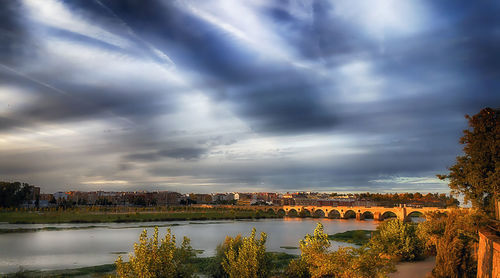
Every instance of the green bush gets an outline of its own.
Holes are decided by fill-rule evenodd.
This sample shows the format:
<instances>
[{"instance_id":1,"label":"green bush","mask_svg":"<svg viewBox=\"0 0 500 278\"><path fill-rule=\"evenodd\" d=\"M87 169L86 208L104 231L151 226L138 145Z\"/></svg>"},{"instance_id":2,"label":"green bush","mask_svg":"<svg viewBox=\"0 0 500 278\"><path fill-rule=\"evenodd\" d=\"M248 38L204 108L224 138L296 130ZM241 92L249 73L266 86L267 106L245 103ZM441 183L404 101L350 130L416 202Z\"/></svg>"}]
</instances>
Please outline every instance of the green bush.
<instances>
[{"instance_id":1,"label":"green bush","mask_svg":"<svg viewBox=\"0 0 500 278\"><path fill-rule=\"evenodd\" d=\"M417 229L418 225L413 223L404 223L403 221L396 219L392 219L381 224L377 227L377 231L367 246L374 251L380 253L387 255L395 259L405 261L415 261L423 258L425 247L424 243L417 235Z\"/></svg>"},{"instance_id":2,"label":"green bush","mask_svg":"<svg viewBox=\"0 0 500 278\"><path fill-rule=\"evenodd\" d=\"M222 263L223 268L230 278L262 278L269 277L271 268L269 254L267 254L265 245L267 237L266 233L261 233L260 239L256 239L256 231L253 227L250 237L243 237L241 241L237 239L230 239L228 245L228 249L225 253L225 257Z\"/></svg>"},{"instance_id":3,"label":"green bush","mask_svg":"<svg viewBox=\"0 0 500 278\"><path fill-rule=\"evenodd\" d=\"M243 243L241 235L237 235L237 236L233 238L229 236L226 236L225 241L221 244L216 247L216 255L212 259L207 271L210 276L216 278L228 278L229 276L223 267L223 263L227 258L226 254L229 250L231 245L236 249L234 250L238 250Z\"/></svg>"},{"instance_id":4,"label":"green bush","mask_svg":"<svg viewBox=\"0 0 500 278\"><path fill-rule=\"evenodd\" d=\"M367 248L342 248L333 252L329 250L330 244L328 239L328 235L324 232L322 223L318 223L314 231L313 235L306 235L304 240L300 242L301 255L299 259L291 261L285 273L286 277L299 278L321 278L326 277L347 278L384 277L388 273L394 271L393 263L389 260Z\"/></svg>"},{"instance_id":5,"label":"green bush","mask_svg":"<svg viewBox=\"0 0 500 278\"><path fill-rule=\"evenodd\" d=\"M160 278L193 277L194 273L194 269L190 263L195 254L191 247L189 238L184 237L181 247L176 247L176 240L170 229L167 230L167 235L159 243L158 238L158 227L155 227L153 238L148 238L146 229L142 232L139 239L139 243L135 243L134 248L134 254L130 256L129 262L123 262L121 256L116 260L116 269L117 277L123 278L128 277L155 278Z\"/></svg>"}]
</instances>

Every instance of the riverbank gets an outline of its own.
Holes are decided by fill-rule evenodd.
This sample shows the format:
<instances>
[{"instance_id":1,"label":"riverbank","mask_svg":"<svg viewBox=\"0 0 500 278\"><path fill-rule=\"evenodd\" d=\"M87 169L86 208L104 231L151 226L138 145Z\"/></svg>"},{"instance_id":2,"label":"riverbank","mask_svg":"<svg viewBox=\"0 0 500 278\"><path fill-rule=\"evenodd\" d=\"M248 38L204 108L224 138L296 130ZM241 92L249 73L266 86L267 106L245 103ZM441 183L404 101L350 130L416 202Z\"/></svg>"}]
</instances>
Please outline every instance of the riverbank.
<instances>
[{"instance_id":1,"label":"riverbank","mask_svg":"<svg viewBox=\"0 0 500 278\"><path fill-rule=\"evenodd\" d=\"M211 220L234 219L249 219L272 218L278 218L279 216L273 213L251 210L234 210L222 208L188 208L184 210L177 208L174 210L143 210L145 211L138 210L130 211L114 210L94 211L83 209L75 209L55 211L6 211L0 212L0 222L6 222L12 224L43 224L66 223L104 223L108 222L115 223L138 222L169 221L192 220ZM1 233L10 231L0 231Z\"/></svg>"},{"instance_id":2,"label":"riverbank","mask_svg":"<svg viewBox=\"0 0 500 278\"><path fill-rule=\"evenodd\" d=\"M421 261L409 262L400 262L396 264L396 272L388 274L388 278L425 278L429 276L436 264L435 257L428 257ZM344 242L350 243L358 245L362 245L368 242L375 231L371 230L351 230L344 232L338 233L328 236L329 240Z\"/></svg>"},{"instance_id":3,"label":"riverbank","mask_svg":"<svg viewBox=\"0 0 500 278\"><path fill-rule=\"evenodd\" d=\"M6 278L34 278L45 277L43 278L54 277L58 278L67 277L83 278L92 277L107 277L115 274L116 267L115 263L96 266L71 269L40 271L21 270L17 272L5 275ZM280 252L267 252L270 256L272 265L274 266L274 271L282 271L289 263L293 259L297 258L298 256ZM192 265L196 273L202 275L210 275L209 270L212 263L213 263L214 257L207 257L203 258L193 258Z\"/></svg>"}]
</instances>

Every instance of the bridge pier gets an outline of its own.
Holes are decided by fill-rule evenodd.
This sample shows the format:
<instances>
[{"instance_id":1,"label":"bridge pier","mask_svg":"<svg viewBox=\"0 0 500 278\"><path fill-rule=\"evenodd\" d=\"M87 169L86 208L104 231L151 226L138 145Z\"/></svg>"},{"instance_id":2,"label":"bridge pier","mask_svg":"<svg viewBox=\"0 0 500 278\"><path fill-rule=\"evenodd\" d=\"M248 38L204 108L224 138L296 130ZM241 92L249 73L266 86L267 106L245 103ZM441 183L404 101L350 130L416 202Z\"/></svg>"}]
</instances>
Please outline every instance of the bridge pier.
<instances>
[{"instance_id":1,"label":"bridge pier","mask_svg":"<svg viewBox=\"0 0 500 278\"><path fill-rule=\"evenodd\" d=\"M412 220L410 216L406 216L405 218L404 216L403 222L412 222Z\"/></svg>"},{"instance_id":2,"label":"bridge pier","mask_svg":"<svg viewBox=\"0 0 500 278\"><path fill-rule=\"evenodd\" d=\"M364 214L363 214L359 212L357 213L356 214L356 220L360 221L358 220L364 220Z\"/></svg>"},{"instance_id":3,"label":"bridge pier","mask_svg":"<svg viewBox=\"0 0 500 278\"><path fill-rule=\"evenodd\" d=\"M374 221L383 221L383 217L381 212L375 212L374 215Z\"/></svg>"}]
</instances>

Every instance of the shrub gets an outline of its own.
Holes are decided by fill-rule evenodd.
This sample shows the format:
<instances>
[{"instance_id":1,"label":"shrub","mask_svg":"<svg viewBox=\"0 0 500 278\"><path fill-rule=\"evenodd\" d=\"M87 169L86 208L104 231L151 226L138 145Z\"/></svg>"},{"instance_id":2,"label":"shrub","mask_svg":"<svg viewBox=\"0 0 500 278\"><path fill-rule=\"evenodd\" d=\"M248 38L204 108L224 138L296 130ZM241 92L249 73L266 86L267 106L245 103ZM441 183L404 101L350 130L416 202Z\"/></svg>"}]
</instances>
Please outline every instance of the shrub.
<instances>
[{"instance_id":1,"label":"shrub","mask_svg":"<svg viewBox=\"0 0 500 278\"><path fill-rule=\"evenodd\" d=\"M222 264L224 270L230 278L262 278L270 276L270 259L266 251L265 245L267 237L266 233L261 233L260 239L256 239L256 230L253 228L250 236L242 238L241 242L236 239L230 239L228 245L228 251L224 253L226 254Z\"/></svg>"},{"instance_id":2,"label":"shrub","mask_svg":"<svg viewBox=\"0 0 500 278\"><path fill-rule=\"evenodd\" d=\"M116 271L118 277L141 277L145 278L168 277L193 277L193 269L189 262L194 256L194 252L190 245L190 240L185 236L180 247L176 247L176 240L170 229L168 229L165 238L158 242L158 227L155 227L153 238L148 238L146 229L142 232L139 239L139 243L135 243L134 248L134 254L130 256L129 262L123 262L121 255L116 262Z\"/></svg>"},{"instance_id":3,"label":"shrub","mask_svg":"<svg viewBox=\"0 0 500 278\"><path fill-rule=\"evenodd\" d=\"M381 224L377 227L377 231L368 244L369 248L375 251L389 256L395 259L406 261L413 261L423 258L425 247L424 243L417 235L417 229L418 225L413 223L404 223L403 221L396 219L392 219Z\"/></svg>"},{"instance_id":4,"label":"shrub","mask_svg":"<svg viewBox=\"0 0 500 278\"><path fill-rule=\"evenodd\" d=\"M328 239L328 235L324 232L322 223L318 223L314 231L313 235L306 235L305 239L300 242L301 258L291 261L285 273L287 277L302 278L313 278L328 277L347 278L384 277L386 273L393 271L394 267L392 263L389 259L383 257L369 249L365 248L341 248L335 252L329 251L330 243Z\"/></svg>"},{"instance_id":5,"label":"shrub","mask_svg":"<svg viewBox=\"0 0 500 278\"><path fill-rule=\"evenodd\" d=\"M305 260L297 259L290 261L289 265L285 271L285 277L292 278L310 278L311 276L309 269L309 265L307 264Z\"/></svg>"},{"instance_id":6,"label":"shrub","mask_svg":"<svg viewBox=\"0 0 500 278\"><path fill-rule=\"evenodd\" d=\"M234 238L227 236L224 242L216 247L216 254L209 266L208 272L212 277L217 278L225 278L230 277L224 269L222 264L227 258L226 253L230 250L231 243L237 251L242 244L242 239L241 235L238 235Z\"/></svg>"}]
</instances>

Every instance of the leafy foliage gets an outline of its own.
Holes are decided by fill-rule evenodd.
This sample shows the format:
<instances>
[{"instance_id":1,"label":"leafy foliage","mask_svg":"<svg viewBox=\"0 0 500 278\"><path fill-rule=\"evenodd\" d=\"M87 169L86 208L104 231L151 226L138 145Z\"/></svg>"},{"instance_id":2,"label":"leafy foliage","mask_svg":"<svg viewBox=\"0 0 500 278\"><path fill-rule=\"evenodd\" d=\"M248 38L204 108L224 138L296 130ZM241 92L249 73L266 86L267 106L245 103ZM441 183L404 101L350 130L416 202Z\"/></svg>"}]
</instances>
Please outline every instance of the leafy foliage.
<instances>
[{"instance_id":1,"label":"leafy foliage","mask_svg":"<svg viewBox=\"0 0 500 278\"><path fill-rule=\"evenodd\" d=\"M474 246L478 241L478 228L484 225L485 214L479 214L466 211L454 210L448 216L443 214L429 214L426 221L419 225L419 237L423 239L427 239L426 246L428 252L436 254L436 266L433 271L433 276L439 278L451 277L455 278L468 277L476 277L477 262L475 256L475 250Z\"/></svg>"},{"instance_id":2,"label":"leafy foliage","mask_svg":"<svg viewBox=\"0 0 500 278\"><path fill-rule=\"evenodd\" d=\"M419 223L418 227L417 232L418 237L424 242L425 253L428 255L436 256L436 247L438 243L445 231L446 225L447 215L443 213L435 212L430 212L425 215L426 221Z\"/></svg>"},{"instance_id":3,"label":"leafy foliage","mask_svg":"<svg viewBox=\"0 0 500 278\"><path fill-rule=\"evenodd\" d=\"M244 237L240 240L236 238L230 238L227 245L228 249L225 253L225 257L222 264L224 270L230 278L261 278L270 276L270 267L271 269L269 254L267 254L265 245L267 237L267 235L262 232L259 239L256 239L256 229L253 228L250 237Z\"/></svg>"},{"instance_id":4,"label":"leafy foliage","mask_svg":"<svg viewBox=\"0 0 500 278\"><path fill-rule=\"evenodd\" d=\"M216 256L212 259L212 263L208 266L208 271L211 277L218 278L225 278L229 277L229 276L223 267L223 263L227 258L226 253L230 250L230 246L233 246L235 250L239 250L243 242L241 235L237 235L237 236L233 238L227 235L224 242L216 247Z\"/></svg>"},{"instance_id":5,"label":"leafy foliage","mask_svg":"<svg viewBox=\"0 0 500 278\"><path fill-rule=\"evenodd\" d=\"M304 278L337 277L341 278L384 277L386 273L393 271L394 267L390 260L379 255L367 248L341 248L335 252L329 251L330 243L321 223L318 224L314 231L313 235L306 235L305 239L300 242L301 256L300 258L291 262L285 273L287 277L298 278Z\"/></svg>"},{"instance_id":6,"label":"leafy foliage","mask_svg":"<svg viewBox=\"0 0 500 278\"><path fill-rule=\"evenodd\" d=\"M122 278L129 277L139 277L148 278L165 277L169 278L180 277L193 277L193 269L189 261L195 256L194 252L190 245L190 239L185 236L180 247L176 247L176 239L169 228L165 237L159 243L158 236L158 227L155 227L153 238L148 238L146 229L140 234L139 243L134 244L134 254L130 256L129 262L123 262L121 255L116 262L116 270L117 276Z\"/></svg>"},{"instance_id":7,"label":"leafy foliage","mask_svg":"<svg viewBox=\"0 0 500 278\"><path fill-rule=\"evenodd\" d=\"M413 261L422 258L424 251L424 243L417 235L417 224L409 223L404 223L403 221L396 219L392 219L380 224L377 228L377 232L371 240L370 239L369 247L375 251L403 261Z\"/></svg>"},{"instance_id":8,"label":"leafy foliage","mask_svg":"<svg viewBox=\"0 0 500 278\"><path fill-rule=\"evenodd\" d=\"M460 143L464 145L464 155L457 157L457 163L451 167L449 175L438 175L439 178L444 179L448 178L450 187L455 194L464 194L464 201L471 201L473 206L481 209L490 214L494 211L494 198L499 196L500 187L500 109L484 108L477 114L473 116L465 116L469 121L470 129L464 131L464 136L460 138Z\"/></svg>"}]
</instances>

